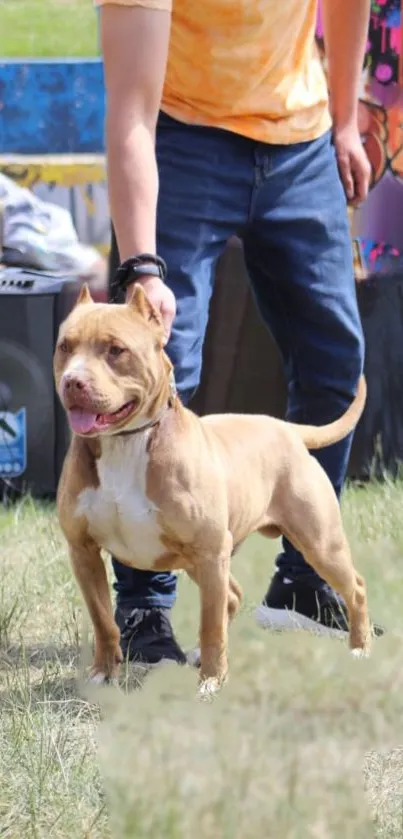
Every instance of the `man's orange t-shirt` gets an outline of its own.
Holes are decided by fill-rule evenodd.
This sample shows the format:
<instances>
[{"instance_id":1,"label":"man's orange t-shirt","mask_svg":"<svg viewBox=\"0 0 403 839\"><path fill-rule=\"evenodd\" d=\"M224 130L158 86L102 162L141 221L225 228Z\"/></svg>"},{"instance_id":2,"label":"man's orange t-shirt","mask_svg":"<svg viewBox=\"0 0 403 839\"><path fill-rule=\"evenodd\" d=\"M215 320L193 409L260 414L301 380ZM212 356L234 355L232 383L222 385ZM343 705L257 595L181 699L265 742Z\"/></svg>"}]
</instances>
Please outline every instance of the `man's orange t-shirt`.
<instances>
[{"instance_id":1,"label":"man's orange t-shirt","mask_svg":"<svg viewBox=\"0 0 403 839\"><path fill-rule=\"evenodd\" d=\"M312 140L322 135L330 126L326 81L315 42L317 0L96 0L96 5L114 4L128 6L140 6L158 10L172 10L171 38L162 107L167 114L183 122L220 127L263 142L285 144Z\"/></svg>"}]
</instances>

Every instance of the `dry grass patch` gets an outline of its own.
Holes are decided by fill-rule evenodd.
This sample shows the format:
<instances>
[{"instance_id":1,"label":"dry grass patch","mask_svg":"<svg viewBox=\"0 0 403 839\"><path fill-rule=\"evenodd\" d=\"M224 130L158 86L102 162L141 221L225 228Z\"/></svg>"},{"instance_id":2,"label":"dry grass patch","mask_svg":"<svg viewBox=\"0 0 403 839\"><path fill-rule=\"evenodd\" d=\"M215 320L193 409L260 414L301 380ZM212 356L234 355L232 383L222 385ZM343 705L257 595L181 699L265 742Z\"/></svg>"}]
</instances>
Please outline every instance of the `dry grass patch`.
<instances>
[{"instance_id":1,"label":"dry grass patch","mask_svg":"<svg viewBox=\"0 0 403 839\"><path fill-rule=\"evenodd\" d=\"M367 575L372 613L387 625L389 633L376 644L370 661L352 661L342 643L303 634L276 636L262 632L253 623L251 611L264 593L272 568L275 546L257 537L250 540L233 564L246 593L246 604L231 634L231 677L227 688L212 705L196 702L196 677L192 670L169 667L148 676L142 691L104 690L84 699L75 679L83 637L81 603L53 511L28 501L11 511L0 511L0 834L3 839L90 839L154 837L158 839L254 839L258 835L274 839L396 838L403 836L403 757L400 734L401 697L403 692L402 645L402 485L387 484L349 491L345 500L345 516L358 565ZM183 576L174 615L178 636L186 648L194 643L198 616L197 589Z\"/></svg>"}]
</instances>

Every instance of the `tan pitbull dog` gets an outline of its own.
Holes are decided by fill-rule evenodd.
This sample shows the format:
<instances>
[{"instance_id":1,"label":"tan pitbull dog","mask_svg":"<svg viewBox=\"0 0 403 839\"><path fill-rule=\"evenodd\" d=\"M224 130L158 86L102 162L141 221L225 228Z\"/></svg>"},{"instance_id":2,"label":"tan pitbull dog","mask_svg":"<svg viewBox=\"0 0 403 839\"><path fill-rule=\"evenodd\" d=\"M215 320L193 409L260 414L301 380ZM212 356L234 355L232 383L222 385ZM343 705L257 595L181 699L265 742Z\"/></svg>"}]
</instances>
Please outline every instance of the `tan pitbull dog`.
<instances>
[{"instance_id":1,"label":"tan pitbull dog","mask_svg":"<svg viewBox=\"0 0 403 839\"><path fill-rule=\"evenodd\" d=\"M201 599L201 682L212 691L224 681L227 671L227 625L239 608L243 592L230 574L231 554L250 533L257 531L270 538L285 534L307 561L346 601L350 625L350 648L358 654L368 650L370 633L365 584L353 566L336 496L327 475L307 450L323 447L340 440L354 428L365 405L366 387L362 377L355 400L341 419L322 427L296 425L265 416L217 415L199 418L183 406L171 387L172 367L164 351L162 324L138 285L128 305L94 304L85 286L74 309L61 327L54 359L56 386L74 432L58 490L58 514L69 546L72 564L92 619L95 635L95 653L90 677L97 683L116 676L122 656L101 549L107 550L125 564L144 570L185 570L199 586Z\"/></svg>"}]
</instances>

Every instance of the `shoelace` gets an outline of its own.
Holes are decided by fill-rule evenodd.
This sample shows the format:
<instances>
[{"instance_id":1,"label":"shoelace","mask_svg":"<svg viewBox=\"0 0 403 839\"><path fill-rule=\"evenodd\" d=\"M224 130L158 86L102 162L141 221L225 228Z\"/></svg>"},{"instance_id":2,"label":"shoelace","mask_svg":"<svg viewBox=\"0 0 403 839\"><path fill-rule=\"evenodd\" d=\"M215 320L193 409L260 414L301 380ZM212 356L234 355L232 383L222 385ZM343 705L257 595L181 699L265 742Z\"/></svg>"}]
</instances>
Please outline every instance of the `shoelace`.
<instances>
[{"instance_id":1,"label":"shoelace","mask_svg":"<svg viewBox=\"0 0 403 839\"><path fill-rule=\"evenodd\" d=\"M124 640L132 639L140 631L140 627L147 625L147 629L151 630L152 634L161 635L166 634L168 620L164 612L158 609L134 609L126 620L124 628L121 635Z\"/></svg>"}]
</instances>

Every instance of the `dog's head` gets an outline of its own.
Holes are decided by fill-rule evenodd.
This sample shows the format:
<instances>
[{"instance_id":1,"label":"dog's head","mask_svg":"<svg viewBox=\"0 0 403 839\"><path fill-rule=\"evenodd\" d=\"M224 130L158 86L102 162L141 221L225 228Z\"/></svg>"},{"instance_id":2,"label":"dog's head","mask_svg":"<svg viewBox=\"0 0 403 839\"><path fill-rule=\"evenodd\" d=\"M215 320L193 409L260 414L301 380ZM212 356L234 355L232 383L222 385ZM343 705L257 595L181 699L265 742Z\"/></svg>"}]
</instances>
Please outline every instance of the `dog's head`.
<instances>
[{"instance_id":1,"label":"dog's head","mask_svg":"<svg viewBox=\"0 0 403 839\"><path fill-rule=\"evenodd\" d=\"M54 359L54 373L57 390L73 431L80 436L90 437L115 434L122 431L135 429L157 417L169 399L172 366L163 350L164 334L161 320L149 302L142 288L137 285L129 303L122 305L94 303L87 286L83 286L75 307L60 328Z\"/></svg>"}]
</instances>

